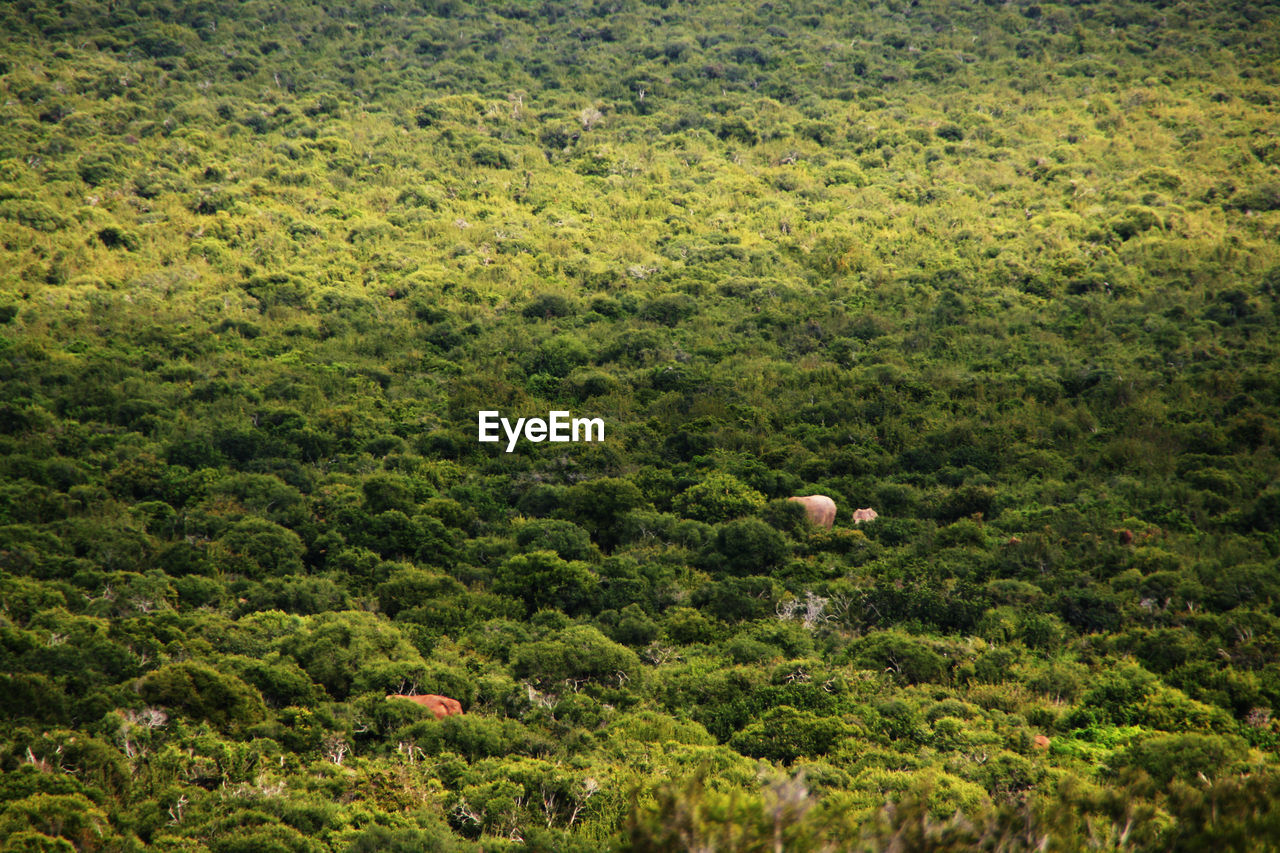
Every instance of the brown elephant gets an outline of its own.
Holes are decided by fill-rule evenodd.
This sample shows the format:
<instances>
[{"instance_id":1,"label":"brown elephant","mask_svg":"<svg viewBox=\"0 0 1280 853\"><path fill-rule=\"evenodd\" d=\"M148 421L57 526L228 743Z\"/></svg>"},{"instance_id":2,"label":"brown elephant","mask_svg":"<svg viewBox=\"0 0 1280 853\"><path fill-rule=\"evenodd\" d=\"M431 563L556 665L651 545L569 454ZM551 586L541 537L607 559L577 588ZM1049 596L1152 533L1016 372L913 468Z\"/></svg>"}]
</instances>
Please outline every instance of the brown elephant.
<instances>
[{"instance_id":1,"label":"brown elephant","mask_svg":"<svg viewBox=\"0 0 1280 853\"><path fill-rule=\"evenodd\" d=\"M787 500L797 502L804 506L807 517L814 525L829 529L833 526L836 516L837 510L835 502L829 497L821 495L809 495L811 496L792 497Z\"/></svg>"},{"instance_id":2,"label":"brown elephant","mask_svg":"<svg viewBox=\"0 0 1280 853\"><path fill-rule=\"evenodd\" d=\"M388 694L386 699L405 699L416 703L430 710L439 721L447 716L460 715L464 713L459 702L453 698L434 694L415 695L401 694Z\"/></svg>"}]
</instances>

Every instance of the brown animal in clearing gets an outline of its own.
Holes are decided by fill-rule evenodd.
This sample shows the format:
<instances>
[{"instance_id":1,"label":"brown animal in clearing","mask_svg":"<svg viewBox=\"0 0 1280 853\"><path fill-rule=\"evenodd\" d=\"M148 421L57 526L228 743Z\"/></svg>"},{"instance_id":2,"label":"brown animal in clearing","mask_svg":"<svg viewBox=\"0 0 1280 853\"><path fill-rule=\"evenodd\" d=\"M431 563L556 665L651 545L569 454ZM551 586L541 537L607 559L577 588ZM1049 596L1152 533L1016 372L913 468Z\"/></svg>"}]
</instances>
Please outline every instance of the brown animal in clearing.
<instances>
[{"instance_id":1,"label":"brown animal in clearing","mask_svg":"<svg viewBox=\"0 0 1280 853\"><path fill-rule=\"evenodd\" d=\"M812 496L792 497L787 500L797 502L804 506L807 517L812 524L828 529L833 526L836 515L836 505L831 498L821 495L810 495Z\"/></svg>"},{"instance_id":2,"label":"brown animal in clearing","mask_svg":"<svg viewBox=\"0 0 1280 853\"><path fill-rule=\"evenodd\" d=\"M1048 749L1051 743L1051 738L1041 734L1034 737L1033 742L1036 747L1040 749Z\"/></svg>"},{"instance_id":3,"label":"brown animal in clearing","mask_svg":"<svg viewBox=\"0 0 1280 853\"><path fill-rule=\"evenodd\" d=\"M459 702L449 697L433 694L416 695L398 694L388 694L386 699L406 699L422 706L431 711L438 720L454 715L460 715L464 713Z\"/></svg>"},{"instance_id":4,"label":"brown animal in clearing","mask_svg":"<svg viewBox=\"0 0 1280 853\"><path fill-rule=\"evenodd\" d=\"M861 523L865 521L871 521L878 518L878 513L872 508L859 508L854 511L853 516L854 523Z\"/></svg>"}]
</instances>

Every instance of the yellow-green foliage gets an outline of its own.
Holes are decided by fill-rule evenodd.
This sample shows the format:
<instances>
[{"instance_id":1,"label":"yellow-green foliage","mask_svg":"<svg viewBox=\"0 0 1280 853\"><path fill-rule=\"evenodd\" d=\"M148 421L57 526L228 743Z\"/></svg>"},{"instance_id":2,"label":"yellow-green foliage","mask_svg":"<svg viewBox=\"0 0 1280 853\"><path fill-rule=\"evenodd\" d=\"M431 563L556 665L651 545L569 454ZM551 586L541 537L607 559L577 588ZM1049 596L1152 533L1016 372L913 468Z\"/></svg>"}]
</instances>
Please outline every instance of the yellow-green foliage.
<instances>
[{"instance_id":1,"label":"yellow-green foliage","mask_svg":"<svg viewBox=\"0 0 1280 853\"><path fill-rule=\"evenodd\" d=\"M1280 520L1280 128L1276 108L1280 16L1269 2L666 2L120 2L22 0L0 12L0 850L132 850L1211 849L1237 839L1275 848ZM605 420L604 442L500 447L475 440L479 409L517 418L564 410ZM814 531L785 499L811 493L837 501L837 526ZM466 713L443 719L390 693L449 695Z\"/></svg>"}]
</instances>

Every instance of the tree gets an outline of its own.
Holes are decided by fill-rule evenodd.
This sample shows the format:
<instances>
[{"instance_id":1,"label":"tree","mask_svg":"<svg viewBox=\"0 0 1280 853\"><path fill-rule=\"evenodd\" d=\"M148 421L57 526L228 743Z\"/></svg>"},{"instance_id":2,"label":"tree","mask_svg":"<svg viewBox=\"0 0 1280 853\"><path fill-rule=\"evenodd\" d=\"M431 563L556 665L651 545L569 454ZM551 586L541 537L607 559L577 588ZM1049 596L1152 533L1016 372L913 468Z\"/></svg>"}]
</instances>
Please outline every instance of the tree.
<instances>
[{"instance_id":1,"label":"tree","mask_svg":"<svg viewBox=\"0 0 1280 853\"><path fill-rule=\"evenodd\" d=\"M231 564L234 569L252 578L300 574L303 570L302 557L306 549L300 537L294 532L266 519L251 517L235 522L219 540L219 544L232 556Z\"/></svg>"},{"instance_id":2,"label":"tree","mask_svg":"<svg viewBox=\"0 0 1280 853\"><path fill-rule=\"evenodd\" d=\"M639 489L628 480L617 478L601 478L572 486L565 492L562 513L586 529L600 546L607 550L617 544L617 530L619 519L629 511L643 506L645 501Z\"/></svg>"},{"instance_id":3,"label":"tree","mask_svg":"<svg viewBox=\"0 0 1280 853\"><path fill-rule=\"evenodd\" d=\"M716 526L714 537L704 548L703 558L708 565L742 575L763 573L779 564L789 551L786 540L778 530L758 518L743 518Z\"/></svg>"},{"instance_id":4,"label":"tree","mask_svg":"<svg viewBox=\"0 0 1280 853\"><path fill-rule=\"evenodd\" d=\"M349 697L360 671L364 668L389 661L421 664L421 656L395 625L370 613L347 611L305 617L298 631L283 638L280 644L281 651L295 659L307 674L337 700Z\"/></svg>"},{"instance_id":5,"label":"tree","mask_svg":"<svg viewBox=\"0 0 1280 853\"><path fill-rule=\"evenodd\" d=\"M571 522L553 519L526 522L516 532L516 543L523 549L529 551L548 550L553 551L565 560L588 560L599 558L599 553L592 545L590 535L587 531Z\"/></svg>"},{"instance_id":6,"label":"tree","mask_svg":"<svg viewBox=\"0 0 1280 853\"><path fill-rule=\"evenodd\" d=\"M397 570L384 582L378 585L375 590L381 610L392 618L404 610L425 605L437 599L462 594L466 588L453 578L440 573L405 565Z\"/></svg>"},{"instance_id":7,"label":"tree","mask_svg":"<svg viewBox=\"0 0 1280 853\"><path fill-rule=\"evenodd\" d=\"M822 717L812 712L798 710L788 706L780 706L766 711L760 718L737 733L730 740L729 745L743 754L758 758L789 764L801 757L823 755L848 738L855 736L856 729L837 717Z\"/></svg>"},{"instance_id":8,"label":"tree","mask_svg":"<svg viewBox=\"0 0 1280 853\"><path fill-rule=\"evenodd\" d=\"M6 803L0 813L0 838L6 839L4 851L39 851L43 853L69 853L73 850L86 853L116 849L124 841L113 831L105 811L82 794L50 794L41 793Z\"/></svg>"},{"instance_id":9,"label":"tree","mask_svg":"<svg viewBox=\"0 0 1280 853\"><path fill-rule=\"evenodd\" d=\"M1248 747L1241 738L1188 732L1156 736L1144 739L1127 748L1116 759L1117 766L1138 768L1146 772L1159 785L1166 786L1175 779L1189 782L1204 777L1218 777L1232 775L1237 766L1247 755Z\"/></svg>"},{"instance_id":10,"label":"tree","mask_svg":"<svg viewBox=\"0 0 1280 853\"><path fill-rule=\"evenodd\" d=\"M948 662L928 640L896 631L880 631L871 635L857 644L854 660L859 666L877 671L891 672L896 677L908 683L939 682L946 680L948 672Z\"/></svg>"},{"instance_id":11,"label":"tree","mask_svg":"<svg viewBox=\"0 0 1280 853\"><path fill-rule=\"evenodd\" d=\"M579 561L565 561L552 551L535 551L531 553L512 557L496 570L494 576L494 591L524 600L529 615L542 608L555 608L571 614L581 611L591 603L592 596L599 581L587 564Z\"/></svg>"},{"instance_id":12,"label":"tree","mask_svg":"<svg viewBox=\"0 0 1280 853\"><path fill-rule=\"evenodd\" d=\"M673 504L675 511L685 517L710 523L723 522L759 511L766 503L764 495L746 485L730 474L713 472L700 482L691 486L675 497Z\"/></svg>"},{"instance_id":13,"label":"tree","mask_svg":"<svg viewBox=\"0 0 1280 853\"><path fill-rule=\"evenodd\" d=\"M139 684L139 691L147 702L179 710L198 720L207 720L217 726L245 726L259 721L265 716L265 707L261 695L238 677L221 672L201 663L184 662L166 665L144 677Z\"/></svg>"},{"instance_id":14,"label":"tree","mask_svg":"<svg viewBox=\"0 0 1280 853\"><path fill-rule=\"evenodd\" d=\"M590 680L618 685L639 676L639 660L635 653L623 646L609 640L597 629L586 626L572 626L556 633L548 639L519 646L513 655L512 670L515 677L533 680L540 684L549 685L569 679Z\"/></svg>"}]
</instances>

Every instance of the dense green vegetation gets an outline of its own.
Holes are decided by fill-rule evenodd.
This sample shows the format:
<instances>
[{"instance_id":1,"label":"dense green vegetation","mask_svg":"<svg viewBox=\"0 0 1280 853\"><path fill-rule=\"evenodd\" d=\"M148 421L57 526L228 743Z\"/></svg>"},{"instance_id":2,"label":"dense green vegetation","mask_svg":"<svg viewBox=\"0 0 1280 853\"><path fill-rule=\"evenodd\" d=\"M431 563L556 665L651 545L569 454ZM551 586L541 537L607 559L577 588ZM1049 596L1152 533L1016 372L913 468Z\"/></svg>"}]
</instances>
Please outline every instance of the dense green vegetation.
<instances>
[{"instance_id":1,"label":"dense green vegetation","mask_svg":"<svg viewBox=\"0 0 1280 853\"><path fill-rule=\"evenodd\" d=\"M1280 845L1280 303L1280 6L1273 2L726 2L385 0L353 3L15 1L0 12L0 851L205 851L1023 849L1271 849ZM532 417L556 408L606 420L605 443L503 446L476 442L477 410ZM814 529L788 495L830 494L841 508L834 530ZM468 713L440 721L389 691L455 696ZM861 505L881 518L854 526Z\"/></svg>"}]
</instances>

